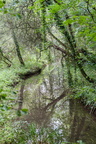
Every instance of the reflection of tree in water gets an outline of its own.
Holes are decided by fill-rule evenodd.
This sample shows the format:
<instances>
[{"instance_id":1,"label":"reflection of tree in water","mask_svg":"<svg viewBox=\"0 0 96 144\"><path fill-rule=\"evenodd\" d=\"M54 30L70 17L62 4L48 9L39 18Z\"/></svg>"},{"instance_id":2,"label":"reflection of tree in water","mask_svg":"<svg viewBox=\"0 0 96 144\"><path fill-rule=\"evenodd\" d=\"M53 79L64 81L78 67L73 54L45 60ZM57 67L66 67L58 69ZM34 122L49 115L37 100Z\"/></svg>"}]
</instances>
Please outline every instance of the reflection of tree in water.
<instances>
[{"instance_id":1,"label":"reflection of tree in water","mask_svg":"<svg viewBox=\"0 0 96 144\"><path fill-rule=\"evenodd\" d=\"M42 101L38 101L41 103L40 104L39 103L37 108L35 103L33 104L32 105L33 108L30 109L30 113L27 117L26 120L30 122L34 121L35 122L39 124L40 125L47 126L48 124L49 122L50 124L50 119L52 116L54 112L56 103L62 99L66 96L67 96L68 92L68 90L65 91L58 97L50 102L44 106L44 103L42 106L41 102L42 104Z\"/></svg>"},{"instance_id":2,"label":"reflection of tree in water","mask_svg":"<svg viewBox=\"0 0 96 144\"><path fill-rule=\"evenodd\" d=\"M43 125L47 125L50 120L50 118L52 115L54 111L54 108L57 102L65 96L64 94L63 96L64 92L58 97L57 98L58 94L58 88L60 91L60 87L62 88L62 84L60 85L61 81L59 77L60 76L55 75L51 73L51 76L50 74L48 79L48 77L44 79L43 83L39 86L38 90L40 90L35 93L36 96L31 105L32 107L30 111L30 116L28 116L32 118L26 118L31 120L32 120L32 119L40 124L42 123ZM60 80L60 81L58 84L58 80ZM62 81L63 83L63 80Z\"/></svg>"},{"instance_id":3,"label":"reflection of tree in water","mask_svg":"<svg viewBox=\"0 0 96 144\"><path fill-rule=\"evenodd\" d=\"M96 122L94 123L95 122L91 119L91 115L89 114L85 111L84 112L84 108L80 105L80 103L75 100L70 100L70 112L71 110L70 117L71 122L70 129L70 137L69 141L74 142L78 141L76 140L81 140L85 142L87 144L96 144Z\"/></svg>"},{"instance_id":4,"label":"reflection of tree in water","mask_svg":"<svg viewBox=\"0 0 96 144\"><path fill-rule=\"evenodd\" d=\"M18 101L18 111L20 111L22 109L23 105L23 98L24 100L23 96L24 86L24 84L22 84L20 89L20 93Z\"/></svg>"},{"instance_id":5,"label":"reflection of tree in water","mask_svg":"<svg viewBox=\"0 0 96 144\"><path fill-rule=\"evenodd\" d=\"M41 124L46 125L49 123L50 123L50 116L51 118L54 111L54 108L57 102L62 99L66 95L66 91L64 91L59 97L60 91L58 90L63 89L62 84L63 80L60 79L58 75L51 74L48 79L48 77L44 79L43 78L43 82L34 93L31 94L32 96L30 100L29 100L27 101L27 98L26 101L28 104L28 101L29 101L29 113L26 118L27 121L29 122L33 122L33 121L41 125ZM24 104L23 105L23 97L24 85L22 85L20 91L20 101L22 101L22 102L19 102L19 106L18 109L20 110ZM28 98L28 93L25 93L24 91L24 99L25 99L27 95ZM60 81L60 82L57 81L61 80Z\"/></svg>"},{"instance_id":6,"label":"reflection of tree in water","mask_svg":"<svg viewBox=\"0 0 96 144\"><path fill-rule=\"evenodd\" d=\"M20 93L18 110L20 110L26 105L29 109L29 111L27 115L22 118L30 123L34 122L35 123L39 124L42 127L47 126L45 127L50 126L51 123L52 125L52 119L54 119L54 122L60 122L58 128L62 133L63 137L68 141L75 142L78 140L82 140L83 141L87 143L85 144L96 144L96 136L95 138L96 132L96 126L95 122L93 122L91 117L85 112L84 111L80 105L76 100L68 100L66 103L64 99L63 99L69 92L70 91L63 88L62 90L62 85L63 81L61 77L61 79L56 75L50 74L52 75L44 79L43 83L34 91L35 81L31 82L31 83L29 86L27 83L27 86L23 84L21 86ZM36 81L37 83L39 82L37 81ZM62 103L63 100L63 105Z\"/></svg>"},{"instance_id":7,"label":"reflection of tree in water","mask_svg":"<svg viewBox=\"0 0 96 144\"><path fill-rule=\"evenodd\" d=\"M86 116L82 116L81 114L81 118L78 114L78 112L76 106L77 103L73 100L70 100L70 105L71 111L70 109L71 113L70 111L71 116L70 114L71 118L71 128L70 126L71 130L70 139L71 142L75 142L80 139L80 136L84 127L85 123ZM73 109L72 107L73 105Z\"/></svg>"}]
</instances>

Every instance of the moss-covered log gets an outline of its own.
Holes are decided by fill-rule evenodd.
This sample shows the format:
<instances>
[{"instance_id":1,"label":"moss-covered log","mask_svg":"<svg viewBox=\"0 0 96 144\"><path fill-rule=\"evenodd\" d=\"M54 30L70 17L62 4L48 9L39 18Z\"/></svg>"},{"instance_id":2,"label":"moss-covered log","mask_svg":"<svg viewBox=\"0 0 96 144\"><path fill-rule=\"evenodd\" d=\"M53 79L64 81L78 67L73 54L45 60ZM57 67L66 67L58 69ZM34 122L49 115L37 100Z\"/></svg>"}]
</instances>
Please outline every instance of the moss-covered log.
<instances>
[{"instance_id":1,"label":"moss-covered log","mask_svg":"<svg viewBox=\"0 0 96 144\"><path fill-rule=\"evenodd\" d=\"M23 74L21 73L20 72L19 77L22 79L26 79L34 75L40 74L42 69L40 68L36 68L36 70L31 71L31 70Z\"/></svg>"},{"instance_id":2,"label":"moss-covered log","mask_svg":"<svg viewBox=\"0 0 96 144\"><path fill-rule=\"evenodd\" d=\"M31 77L32 76L40 74L42 70L42 68L35 68L37 69L27 71L26 73L19 73L18 72L17 77L19 76L19 80L17 81L18 80L13 80L13 83L7 86L9 86L15 87L21 80L26 80L26 79Z\"/></svg>"}]
</instances>

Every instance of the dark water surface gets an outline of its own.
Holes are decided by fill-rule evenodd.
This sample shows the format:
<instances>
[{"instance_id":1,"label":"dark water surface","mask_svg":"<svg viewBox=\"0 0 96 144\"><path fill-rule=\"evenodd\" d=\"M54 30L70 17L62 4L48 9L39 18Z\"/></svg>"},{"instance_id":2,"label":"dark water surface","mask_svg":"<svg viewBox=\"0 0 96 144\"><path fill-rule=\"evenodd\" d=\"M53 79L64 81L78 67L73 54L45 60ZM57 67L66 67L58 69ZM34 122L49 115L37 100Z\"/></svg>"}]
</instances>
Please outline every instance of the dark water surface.
<instances>
[{"instance_id":1,"label":"dark water surface","mask_svg":"<svg viewBox=\"0 0 96 144\"><path fill-rule=\"evenodd\" d=\"M56 71L51 71L50 74L45 74L47 75L42 74L37 76L35 76L22 82L21 85L17 86L18 91L19 89L18 106L18 110L25 108L29 109L28 110L28 114L22 117L22 119L27 121L29 123L33 123L33 122L41 126L42 127L48 127L54 129L58 129L63 136L66 141L75 142L78 140L82 140L86 144L96 144L96 122L95 117L92 116L89 112L85 110L81 103L76 100L69 99L69 97L67 93L66 92L66 88L68 93L68 89L66 85L66 80L64 80L64 75L63 71L59 69L55 70Z\"/></svg>"}]
</instances>

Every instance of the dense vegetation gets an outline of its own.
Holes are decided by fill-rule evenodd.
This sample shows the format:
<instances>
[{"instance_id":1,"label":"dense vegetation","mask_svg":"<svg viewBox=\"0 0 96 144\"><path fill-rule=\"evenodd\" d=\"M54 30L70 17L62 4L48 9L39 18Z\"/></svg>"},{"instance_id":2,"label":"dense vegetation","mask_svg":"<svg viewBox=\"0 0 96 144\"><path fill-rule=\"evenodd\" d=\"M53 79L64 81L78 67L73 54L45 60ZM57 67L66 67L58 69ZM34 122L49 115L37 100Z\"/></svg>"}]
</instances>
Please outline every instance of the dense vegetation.
<instances>
[{"instance_id":1,"label":"dense vegetation","mask_svg":"<svg viewBox=\"0 0 96 144\"><path fill-rule=\"evenodd\" d=\"M14 108L14 104L17 97L16 92L12 87L21 81L23 76L37 70L41 69L46 66L51 64L60 61L64 70L67 88L68 87L72 89L73 93L71 97L82 99L84 103L92 108L96 108L96 88L95 90L96 82L96 50L95 52L96 44L96 1L94 0L39 0L0 0L0 39L0 100L0 134L1 144L10 142L15 138L14 131L11 126L11 118L15 117ZM20 142L24 143L24 136L20 130L20 134L23 138ZM22 109L22 113L26 113L27 109ZM54 133L51 138L55 137L56 133L52 132ZM49 134L48 132L49 141L47 141L51 144ZM3 132L5 137L1 139ZM7 136L9 130L10 132L9 136ZM20 140L19 135L18 138ZM16 143L16 141L13 142Z\"/></svg>"}]
</instances>

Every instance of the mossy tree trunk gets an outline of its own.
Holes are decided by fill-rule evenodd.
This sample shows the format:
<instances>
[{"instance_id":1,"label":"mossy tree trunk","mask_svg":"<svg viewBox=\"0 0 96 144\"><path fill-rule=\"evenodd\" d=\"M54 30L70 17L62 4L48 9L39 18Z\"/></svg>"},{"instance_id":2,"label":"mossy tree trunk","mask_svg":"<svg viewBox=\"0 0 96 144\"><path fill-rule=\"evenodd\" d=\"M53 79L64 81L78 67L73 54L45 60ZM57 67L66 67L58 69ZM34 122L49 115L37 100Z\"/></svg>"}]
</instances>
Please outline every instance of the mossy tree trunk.
<instances>
[{"instance_id":1,"label":"mossy tree trunk","mask_svg":"<svg viewBox=\"0 0 96 144\"><path fill-rule=\"evenodd\" d=\"M15 46L16 46L16 50L17 54L20 64L24 66L26 64L24 62L21 54L19 45L15 34L14 29L12 29L12 35Z\"/></svg>"}]
</instances>

